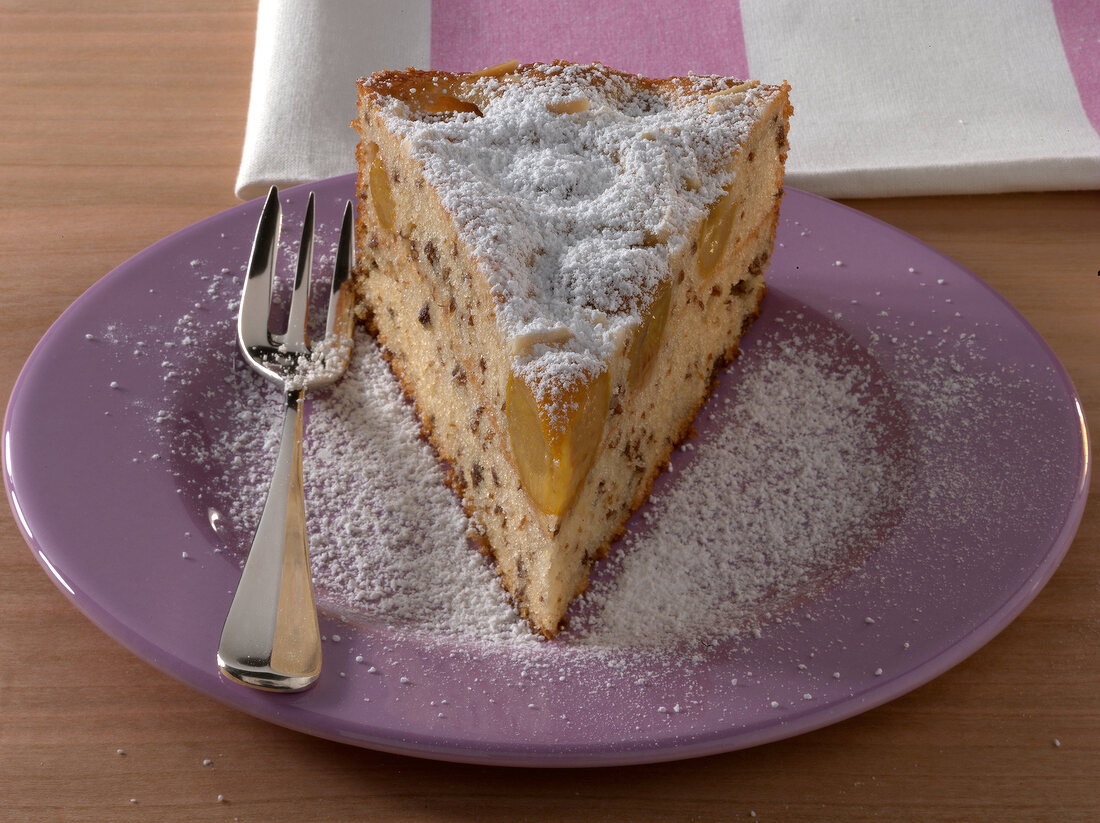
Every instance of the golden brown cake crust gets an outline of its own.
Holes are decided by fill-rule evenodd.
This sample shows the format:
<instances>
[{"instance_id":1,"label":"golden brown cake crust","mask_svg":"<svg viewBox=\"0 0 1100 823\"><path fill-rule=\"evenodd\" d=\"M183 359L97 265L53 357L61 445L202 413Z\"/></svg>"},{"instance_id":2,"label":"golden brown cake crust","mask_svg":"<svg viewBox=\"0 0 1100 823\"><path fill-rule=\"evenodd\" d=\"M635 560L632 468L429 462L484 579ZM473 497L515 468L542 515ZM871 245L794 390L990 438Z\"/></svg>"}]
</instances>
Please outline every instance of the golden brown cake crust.
<instances>
[{"instance_id":1,"label":"golden brown cake crust","mask_svg":"<svg viewBox=\"0 0 1100 823\"><path fill-rule=\"evenodd\" d=\"M357 84L360 94L397 98L415 107L432 98L436 92L459 95L483 77L495 77L507 81L511 78L549 78L555 67L580 66L570 61L556 60L548 64L530 63L526 64L510 61L477 71L459 73L411 68L383 71L358 80ZM619 78L633 88L647 90L655 94L675 97L695 92L700 84L697 78L677 76L662 78L653 78L632 74L595 63L589 66L591 82L601 85L607 84L611 78ZM736 88L748 82L735 78L720 78L726 88Z\"/></svg>"}]
</instances>

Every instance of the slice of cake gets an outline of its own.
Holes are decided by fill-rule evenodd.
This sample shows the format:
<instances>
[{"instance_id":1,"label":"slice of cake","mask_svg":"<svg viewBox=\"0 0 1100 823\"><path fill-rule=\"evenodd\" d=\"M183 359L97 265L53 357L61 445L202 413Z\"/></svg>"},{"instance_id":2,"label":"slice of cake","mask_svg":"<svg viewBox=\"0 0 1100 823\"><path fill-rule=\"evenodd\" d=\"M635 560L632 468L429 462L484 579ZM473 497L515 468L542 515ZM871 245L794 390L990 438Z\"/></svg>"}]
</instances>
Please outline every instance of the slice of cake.
<instances>
[{"instance_id":1,"label":"slice of cake","mask_svg":"<svg viewBox=\"0 0 1100 823\"><path fill-rule=\"evenodd\" d=\"M589 571L643 500L711 389L717 369L736 355L740 338L758 312L780 204L790 108L787 87L709 76L649 80L593 64L517 65L513 62L466 75L425 71L384 72L359 81L357 278L362 310L441 457L445 459L477 536L494 558L503 584L534 629L549 637L558 632L570 601L586 587Z\"/></svg>"}]
</instances>

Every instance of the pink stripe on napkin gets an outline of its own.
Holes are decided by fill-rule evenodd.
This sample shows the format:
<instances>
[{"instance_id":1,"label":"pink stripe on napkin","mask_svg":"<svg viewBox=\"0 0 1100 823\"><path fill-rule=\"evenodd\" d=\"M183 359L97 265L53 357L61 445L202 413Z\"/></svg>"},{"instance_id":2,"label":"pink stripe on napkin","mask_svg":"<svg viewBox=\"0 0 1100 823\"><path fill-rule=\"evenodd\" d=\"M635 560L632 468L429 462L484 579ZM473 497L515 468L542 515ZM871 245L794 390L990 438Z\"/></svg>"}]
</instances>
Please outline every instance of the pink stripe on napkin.
<instances>
[{"instance_id":1,"label":"pink stripe on napkin","mask_svg":"<svg viewBox=\"0 0 1100 823\"><path fill-rule=\"evenodd\" d=\"M562 0L534 3L521 0L438 0L431 5L431 66L439 70L469 71L515 58L527 62L561 59L585 63L598 61L613 68L653 77L680 75L691 72L747 78L748 69L739 2L728 0L694 0L689 5L680 0L608 0L587 7Z\"/></svg>"},{"instance_id":2,"label":"pink stripe on napkin","mask_svg":"<svg viewBox=\"0 0 1100 823\"><path fill-rule=\"evenodd\" d=\"M1094 0L1053 0L1053 8L1068 63L1074 79L1082 105L1093 127L1100 133L1100 12Z\"/></svg>"}]
</instances>

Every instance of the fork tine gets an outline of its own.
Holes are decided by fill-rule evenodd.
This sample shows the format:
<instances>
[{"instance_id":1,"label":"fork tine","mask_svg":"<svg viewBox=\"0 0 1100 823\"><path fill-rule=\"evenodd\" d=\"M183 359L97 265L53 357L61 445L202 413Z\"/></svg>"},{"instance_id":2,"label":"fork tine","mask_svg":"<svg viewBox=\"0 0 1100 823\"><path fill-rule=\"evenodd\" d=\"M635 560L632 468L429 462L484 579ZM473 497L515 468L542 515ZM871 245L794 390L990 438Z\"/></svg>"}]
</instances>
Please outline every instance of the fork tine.
<instances>
[{"instance_id":1,"label":"fork tine","mask_svg":"<svg viewBox=\"0 0 1100 823\"><path fill-rule=\"evenodd\" d=\"M314 193L309 194L303 225L297 263L297 269L291 301L287 328L283 343L291 351L302 353L306 351L308 344L306 322L309 298L314 240Z\"/></svg>"},{"instance_id":2,"label":"fork tine","mask_svg":"<svg viewBox=\"0 0 1100 823\"><path fill-rule=\"evenodd\" d=\"M275 260L281 228L281 211L277 187L272 186L267 197L256 232L244 284L238 318L238 341L247 358L248 348L269 345L268 320Z\"/></svg>"},{"instance_id":3,"label":"fork tine","mask_svg":"<svg viewBox=\"0 0 1100 823\"><path fill-rule=\"evenodd\" d=\"M354 233L352 204L349 199L345 208L339 238L330 296L326 326L326 340L345 339L351 337L354 321L354 299L352 291L351 270L354 264Z\"/></svg>"}]
</instances>

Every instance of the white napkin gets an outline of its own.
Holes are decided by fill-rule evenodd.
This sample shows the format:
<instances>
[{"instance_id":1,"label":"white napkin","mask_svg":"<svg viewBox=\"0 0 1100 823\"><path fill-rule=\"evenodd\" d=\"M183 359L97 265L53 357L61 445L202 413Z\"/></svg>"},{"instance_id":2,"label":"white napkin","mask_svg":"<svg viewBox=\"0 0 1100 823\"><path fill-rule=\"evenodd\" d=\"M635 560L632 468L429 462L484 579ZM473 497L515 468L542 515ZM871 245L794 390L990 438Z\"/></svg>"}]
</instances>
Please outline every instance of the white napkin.
<instances>
[{"instance_id":1,"label":"white napkin","mask_svg":"<svg viewBox=\"0 0 1100 823\"><path fill-rule=\"evenodd\" d=\"M355 79L378 70L409 67L468 70L510 59L594 61L655 77L697 71L791 82L793 108L788 184L834 198L1100 188L1100 15L1092 4L1053 0L1008 0L998 3L929 0L920 4L841 0L825 3L804 0L591 0L532 3L521 0L414 0L408 2L321 0L261 0L245 143L236 191L241 198L259 196L272 184L287 185L354 171Z\"/></svg>"}]
</instances>

